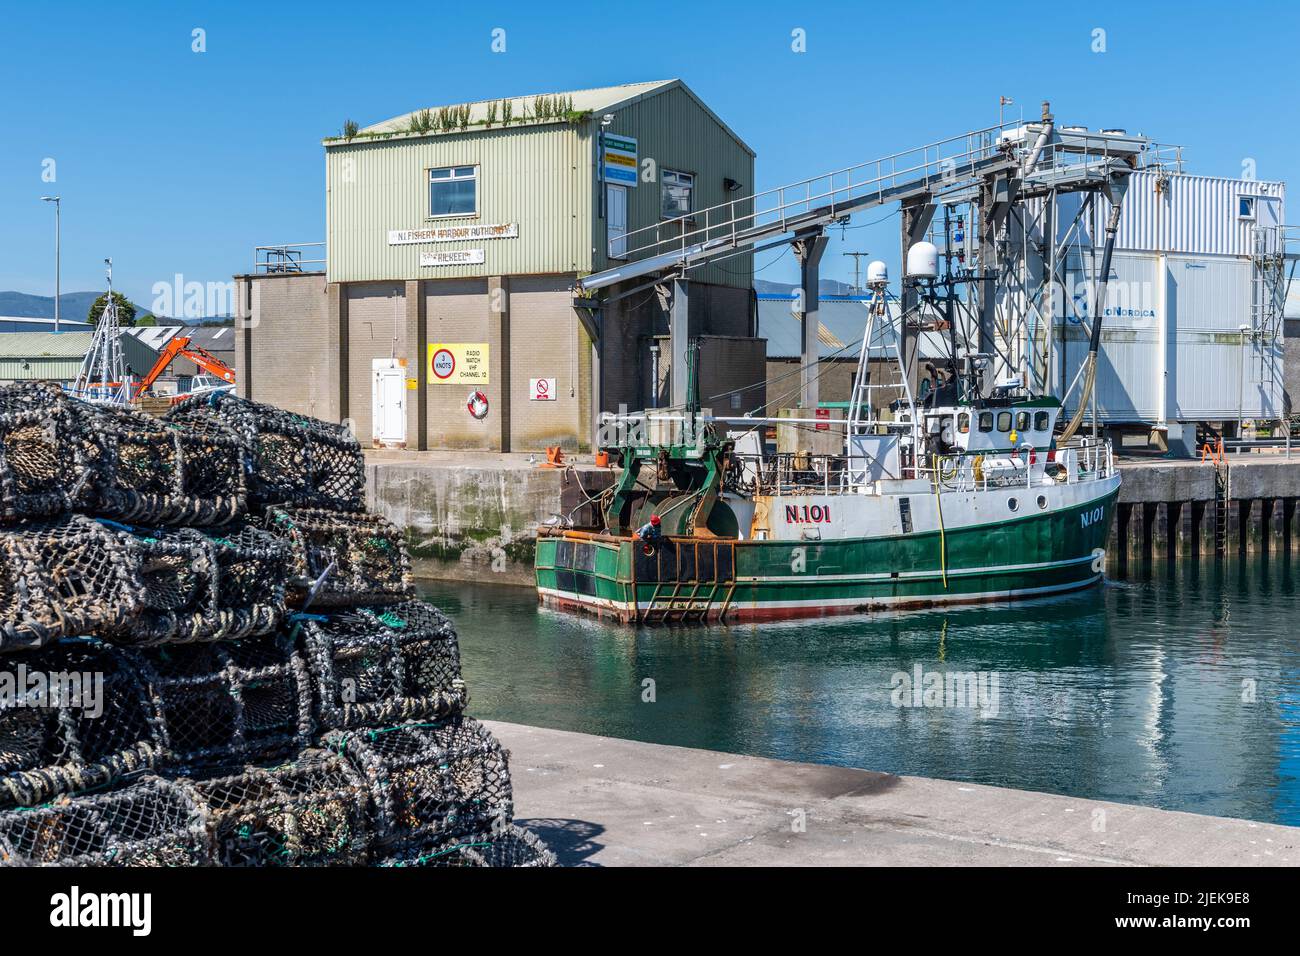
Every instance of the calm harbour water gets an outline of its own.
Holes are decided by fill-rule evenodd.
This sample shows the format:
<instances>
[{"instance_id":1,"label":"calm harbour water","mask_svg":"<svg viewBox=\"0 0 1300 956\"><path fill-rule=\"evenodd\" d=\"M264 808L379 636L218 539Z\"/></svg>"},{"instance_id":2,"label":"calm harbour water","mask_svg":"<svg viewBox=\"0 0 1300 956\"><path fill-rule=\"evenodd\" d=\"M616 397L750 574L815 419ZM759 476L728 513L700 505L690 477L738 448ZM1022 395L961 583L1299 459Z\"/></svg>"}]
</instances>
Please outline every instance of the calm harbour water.
<instances>
[{"instance_id":1,"label":"calm harbour water","mask_svg":"<svg viewBox=\"0 0 1300 956\"><path fill-rule=\"evenodd\" d=\"M475 716L645 741L982 783L1300 826L1300 564L1276 557L1139 569L1083 594L1017 605L775 624L632 629L538 608L532 590L496 585L424 581L420 590L455 619ZM895 706L916 701L902 689L920 665L922 675L979 672L989 706L997 689L996 708ZM654 680L654 703L643 702L645 679Z\"/></svg>"}]
</instances>

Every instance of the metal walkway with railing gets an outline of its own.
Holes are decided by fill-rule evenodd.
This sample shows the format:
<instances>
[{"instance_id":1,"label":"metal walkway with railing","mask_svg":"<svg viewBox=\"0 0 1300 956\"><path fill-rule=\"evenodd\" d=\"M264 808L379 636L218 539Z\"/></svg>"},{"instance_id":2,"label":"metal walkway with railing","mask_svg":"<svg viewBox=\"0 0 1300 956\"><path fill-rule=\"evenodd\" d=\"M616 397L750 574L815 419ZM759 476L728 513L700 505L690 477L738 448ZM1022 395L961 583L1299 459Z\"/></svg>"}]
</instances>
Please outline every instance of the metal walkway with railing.
<instances>
[{"instance_id":1,"label":"metal walkway with railing","mask_svg":"<svg viewBox=\"0 0 1300 956\"><path fill-rule=\"evenodd\" d=\"M991 174L1021 168L1028 184L1039 180L1059 189L1065 183L1087 184L1103 181L1121 165L1141 169L1141 158L1148 153L1147 166L1166 161L1158 148L1144 137L1061 129L1049 124L992 126L726 202L631 231L613 240L624 263L577 280L577 290L588 293L628 280L675 268L686 269L787 238L814 234L849 215L889 203L921 199L970 187Z\"/></svg>"}]
</instances>

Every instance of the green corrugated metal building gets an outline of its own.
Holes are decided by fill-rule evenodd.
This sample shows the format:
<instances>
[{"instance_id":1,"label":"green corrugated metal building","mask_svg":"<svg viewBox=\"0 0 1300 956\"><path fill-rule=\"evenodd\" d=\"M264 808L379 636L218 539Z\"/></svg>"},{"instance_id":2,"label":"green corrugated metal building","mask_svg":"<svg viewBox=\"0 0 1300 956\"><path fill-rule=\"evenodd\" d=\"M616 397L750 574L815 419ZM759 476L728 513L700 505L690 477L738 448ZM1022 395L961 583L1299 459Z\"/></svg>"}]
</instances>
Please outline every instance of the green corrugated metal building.
<instances>
[{"instance_id":1,"label":"green corrugated metal building","mask_svg":"<svg viewBox=\"0 0 1300 956\"><path fill-rule=\"evenodd\" d=\"M754 152L679 79L578 91L498 99L418 110L325 141L327 249L324 275L267 271L240 277L239 303L249 322L239 323L236 357L241 394L325 417L352 420L361 440L418 447L476 447L496 450L588 445L597 411L641 407L663 398L667 356L651 382L650 345L668 327L664 303L650 290L605 310L599 344L593 343L572 304L574 278L615 265L623 235L754 191ZM726 337L732 375L763 377L763 354L752 303L752 256L745 254L692 273L691 322L693 335ZM486 416L471 416L466 402L474 390L488 399ZM284 349L292 348L297 360L286 367ZM718 383L702 382L703 395Z\"/></svg>"},{"instance_id":2,"label":"green corrugated metal building","mask_svg":"<svg viewBox=\"0 0 1300 956\"><path fill-rule=\"evenodd\" d=\"M85 355L91 344L94 332L0 332L0 383L32 381L45 381L63 384L75 381ZM132 374L142 376L150 370L158 358L158 352L132 336L123 334L121 341L123 355Z\"/></svg>"}]
</instances>

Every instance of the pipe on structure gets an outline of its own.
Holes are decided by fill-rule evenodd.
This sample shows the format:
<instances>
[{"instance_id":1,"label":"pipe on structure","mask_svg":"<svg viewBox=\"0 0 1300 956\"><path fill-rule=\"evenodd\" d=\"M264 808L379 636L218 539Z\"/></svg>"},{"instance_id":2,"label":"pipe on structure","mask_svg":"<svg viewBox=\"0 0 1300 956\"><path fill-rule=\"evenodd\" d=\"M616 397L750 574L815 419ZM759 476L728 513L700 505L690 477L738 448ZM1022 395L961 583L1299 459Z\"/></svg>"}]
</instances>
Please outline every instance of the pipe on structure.
<instances>
[{"instance_id":1,"label":"pipe on structure","mask_svg":"<svg viewBox=\"0 0 1300 956\"><path fill-rule=\"evenodd\" d=\"M818 368L820 359L818 310L820 289L819 265L829 238L819 233L813 236L796 241L794 245L801 272L801 286L799 292L798 311L801 333L801 407L816 409L819 403Z\"/></svg>"},{"instance_id":2,"label":"pipe on structure","mask_svg":"<svg viewBox=\"0 0 1300 956\"><path fill-rule=\"evenodd\" d=\"M1027 173L1035 167L1042 152L1048 143L1054 131L1054 118L1050 111L1050 104L1047 100L1042 103L1042 128L1029 155L1026 160L1024 169Z\"/></svg>"}]
</instances>

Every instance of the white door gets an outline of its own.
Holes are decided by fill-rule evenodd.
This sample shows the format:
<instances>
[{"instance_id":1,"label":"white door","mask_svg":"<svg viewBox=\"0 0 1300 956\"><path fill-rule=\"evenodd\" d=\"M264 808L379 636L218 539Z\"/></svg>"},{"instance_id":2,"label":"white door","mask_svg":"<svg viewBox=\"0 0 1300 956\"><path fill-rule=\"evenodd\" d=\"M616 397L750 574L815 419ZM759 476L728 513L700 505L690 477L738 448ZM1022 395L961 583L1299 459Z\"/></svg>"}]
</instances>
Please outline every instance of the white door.
<instances>
[{"instance_id":1,"label":"white door","mask_svg":"<svg viewBox=\"0 0 1300 956\"><path fill-rule=\"evenodd\" d=\"M628 190L626 186L606 183L606 219L609 256L616 259L625 257L627 250L626 236L628 229Z\"/></svg>"},{"instance_id":2,"label":"white door","mask_svg":"<svg viewBox=\"0 0 1300 956\"><path fill-rule=\"evenodd\" d=\"M403 447L406 442L406 369L393 359L374 359L372 365L372 444L377 447Z\"/></svg>"}]
</instances>

